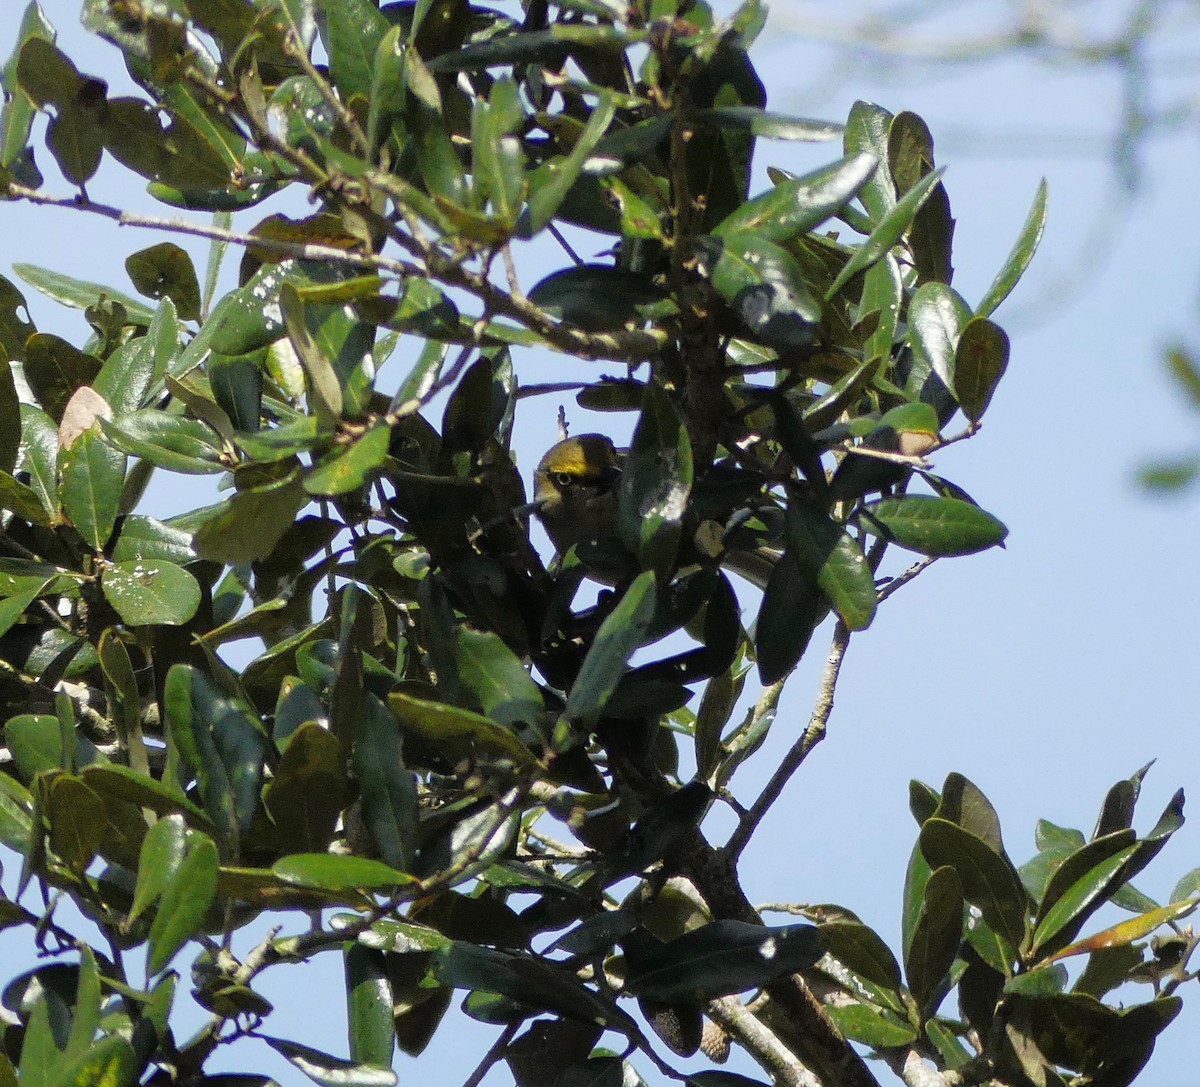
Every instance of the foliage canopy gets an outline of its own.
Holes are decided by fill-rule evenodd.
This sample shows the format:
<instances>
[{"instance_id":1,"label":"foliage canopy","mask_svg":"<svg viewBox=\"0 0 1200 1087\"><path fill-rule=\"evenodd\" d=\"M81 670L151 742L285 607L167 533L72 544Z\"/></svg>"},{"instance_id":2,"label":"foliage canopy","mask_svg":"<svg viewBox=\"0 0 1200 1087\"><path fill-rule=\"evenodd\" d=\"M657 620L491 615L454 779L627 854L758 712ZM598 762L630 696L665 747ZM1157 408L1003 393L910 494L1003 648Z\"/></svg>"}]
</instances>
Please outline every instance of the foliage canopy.
<instances>
[{"instance_id":1,"label":"foliage canopy","mask_svg":"<svg viewBox=\"0 0 1200 1087\"><path fill-rule=\"evenodd\" d=\"M35 2L4 71L0 195L211 237L214 257L202 277L179 245L162 241L127 258L132 293L34 266L15 269L27 284L85 312L93 335L79 346L28 323L20 288L0 278L0 680L5 758L0 775L0 841L23 858L16 896L0 898L0 925L22 927L49 962L8 981L0 1084L221 1083L205 1068L219 1045L265 1042L317 1083L391 1083L394 1048L419 1055L461 989L466 1013L502 1031L493 1053L522 1085L628 1082L638 1067L707 1087L754 1082L660 1053L722 1061L732 1038L779 1083L876 1084L864 1046L911 1082L1125 1085L1173 1018L1192 945L1181 936L1139 943L1195 905L1195 873L1161 906L1130 885L1182 822L1182 792L1144 838L1130 829L1142 772L1112 787L1093 835L1042 823L1033 860L1014 866L988 800L962 775L910 791L918 832L904 891L901 956L845 907L798 908L804 923L765 927L739 886L736 862L766 811L824 733L847 641L932 561L1000 545L1007 529L958 485L931 472L923 454L974 433L1008 364L1009 340L992 317L1031 260L1045 220L1045 188L991 288L973 306L951 287L953 218L925 123L860 101L843 126L772 113L748 52L766 17L753 0L722 21L701 1L532 0L512 15L459 0L376 5L369 0L86 0L84 23L116 46L144 96L119 97L65 56ZM526 500L510 448L521 398L550 391L517 380L529 348L627 367L575 390L582 407L637 416L620 486L620 530L543 565L518 514ZM256 978L330 950L346 957L349 1059L278 1036ZM781 687L827 616L834 627L821 701L762 795L739 803L734 778L771 728ZM522 286L525 243L572 227L611 239L611 259L565 265ZM841 155L803 177L771 169L769 188L751 195L751 152L766 140L841 140ZM89 201L87 182L108 166L131 171L188 222L154 221ZM152 472L219 477L221 501L166 521L139 511ZM772 566L752 622L744 623L726 565L751 552ZM231 218L286 190L307 191L317 210L299 219L275 211L238 233ZM172 1029L184 962L211 1021L189 1039ZM284 925L239 961L229 936L269 911ZM717 847L700 830L713 802L734 807L737 829ZM77 197L51 195L33 153L41 141ZM237 289L216 297L217 269L229 244L243 250ZM1133 911L1131 920L1081 939L1085 923L1109 901ZM1133 977L1154 982L1153 997L1119 1009L1105 995ZM878 573L895 548L924 557L889 580ZM227 647L250 638L262 651L235 667ZM87 923L56 914L57 895L71 900ZM594 600L579 590L589 574L608 585ZM1087 967L1072 981L1061 960L1086 955Z\"/></svg>"}]
</instances>

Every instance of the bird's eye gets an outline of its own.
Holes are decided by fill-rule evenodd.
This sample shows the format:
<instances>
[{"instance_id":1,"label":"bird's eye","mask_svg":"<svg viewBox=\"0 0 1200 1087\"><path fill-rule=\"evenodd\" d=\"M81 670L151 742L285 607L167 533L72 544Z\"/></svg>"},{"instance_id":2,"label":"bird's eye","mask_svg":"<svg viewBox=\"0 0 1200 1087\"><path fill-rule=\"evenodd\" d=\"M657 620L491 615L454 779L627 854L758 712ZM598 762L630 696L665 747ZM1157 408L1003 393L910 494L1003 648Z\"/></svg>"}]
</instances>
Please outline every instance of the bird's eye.
<instances>
[{"instance_id":1,"label":"bird's eye","mask_svg":"<svg viewBox=\"0 0 1200 1087\"><path fill-rule=\"evenodd\" d=\"M571 486L575 483L575 478L572 474L565 472L554 472L550 474L551 481L557 486L561 488L566 488Z\"/></svg>"}]
</instances>

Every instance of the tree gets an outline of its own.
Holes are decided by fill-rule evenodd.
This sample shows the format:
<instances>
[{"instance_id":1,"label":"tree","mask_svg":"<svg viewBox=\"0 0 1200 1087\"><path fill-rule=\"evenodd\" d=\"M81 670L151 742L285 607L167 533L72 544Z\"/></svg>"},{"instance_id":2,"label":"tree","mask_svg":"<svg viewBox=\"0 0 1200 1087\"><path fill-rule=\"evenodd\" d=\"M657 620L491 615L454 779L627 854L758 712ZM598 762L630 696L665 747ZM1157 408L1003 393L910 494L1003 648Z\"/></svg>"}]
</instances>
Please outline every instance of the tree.
<instances>
[{"instance_id":1,"label":"tree","mask_svg":"<svg viewBox=\"0 0 1200 1087\"><path fill-rule=\"evenodd\" d=\"M766 926L744 895L736 864L763 818L823 736L849 639L932 562L998 545L1007 530L957 485L928 471L925 453L974 434L1008 362L1008 337L991 318L1031 260L1045 219L1045 190L992 287L973 308L951 288L953 218L921 118L859 102L843 127L772 113L748 53L764 15L753 1L722 22L702 4L531 3L515 18L453 0L146 4L94 0L84 18L119 49L145 97L116 97L62 53L34 4L6 70L0 183L6 197L204 237L243 249L238 288L219 298L171 241L132 254L126 266L139 298L56 271L19 266L24 281L86 312L94 335L79 347L24 321L20 289L3 280L0 501L5 511L0 611L5 773L0 775L0 841L22 856L19 887L0 915L52 961L10 980L0 1077L23 1084L221 1083L205 1070L216 1048L260 1038L318 1083L390 1083L394 1047L419 1055L461 989L466 1013L499 1029L473 1083L502 1060L520 1085L622 1082L631 1068L708 1087L756 1081L663 1056L722 1058L734 1041L778 1083L876 1084L864 1046L910 1083L1128 1084L1177 1010L1195 940L1175 923L1196 905L1196 872L1161 906L1131 885L1182 821L1182 792L1143 838L1130 829L1142 772L1112 787L1092 835L1043 823L1034 859L1015 867L990 803L964 775L910 789L917 834L906 886L901 956L845 907L796 907L801 923ZM578 403L638 418L618 489L618 530L542 565L521 520L526 494L509 452L526 348L627 367L576 389ZM282 1036L255 981L329 951L346 957L349 1062ZM739 799L737 772L761 744L784 684L827 616L833 629L822 689L808 724L759 796ZM757 141L842 138L842 157L751 196L750 159ZM138 510L152 471L222 477L227 498L165 522ZM145 217L89 201L86 184L111 157L183 216ZM771 562L753 623L744 624L728 569L745 553ZM319 210L298 220L276 212L238 233L230 216L289 189L308 189ZM175 997L184 963L211 1021L189 1039L175 1034ZM545 234L562 240L566 265L527 288L526 243ZM76 196L51 193L29 143L37 110L50 115L43 143ZM611 261L574 260L564 232L578 226L615 241ZM229 936L271 910L284 916L251 953L235 958ZM704 822L715 804L736 813L733 835L714 846ZM1111 901L1134 916L1080 938L1097 909ZM1123 1009L1105 997L1131 978L1154 985ZM250 637L263 652L237 665L227 648Z\"/></svg>"}]
</instances>

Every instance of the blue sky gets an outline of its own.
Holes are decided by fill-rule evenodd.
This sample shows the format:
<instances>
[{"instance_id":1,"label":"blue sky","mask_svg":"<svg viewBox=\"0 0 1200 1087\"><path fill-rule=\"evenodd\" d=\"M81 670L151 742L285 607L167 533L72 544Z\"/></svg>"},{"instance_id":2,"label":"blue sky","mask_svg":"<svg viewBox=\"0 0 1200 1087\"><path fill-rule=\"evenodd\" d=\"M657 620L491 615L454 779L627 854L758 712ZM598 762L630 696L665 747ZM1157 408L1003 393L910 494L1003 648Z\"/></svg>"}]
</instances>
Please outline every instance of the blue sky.
<instances>
[{"instance_id":1,"label":"blue sky","mask_svg":"<svg viewBox=\"0 0 1200 1087\"><path fill-rule=\"evenodd\" d=\"M1200 786L1194 693L1196 500L1151 499L1132 480L1140 461L1190 444L1196 428L1163 374L1160 349L1175 338L1200 337L1195 180L1200 163L1195 126L1146 146L1139 192L1123 194L1105 157L1078 153L1104 143L1118 99L1114 81L1099 73L1014 61L939 72L935 79L842 78L832 91L813 85L829 56L771 24L757 61L774 108L841 121L858 96L922 114L934 133L956 219L955 287L972 303L982 296L1020 229L1040 178L1050 180L1050 217L1041 250L1025 279L996 315L1012 338L1012 360L978 437L937 454L937 467L1008 524L1007 548L937 564L883 605L872 628L852 640L827 737L768 816L742 864L750 899L840 903L854 910L897 947L902 879L916 829L906 810L910 777L938 786L951 769L974 779L999 809L1008 850L1019 863L1031 854L1037 817L1090 831L1107 786L1157 757L1144 788L1138 827L1146 831L1177 786ZM158 238L69 212L0 204L0 266L27 260L128 289L122 259ZM339 962L329 955L299 991L292 970L265 974L263 991L285 1009L274 1032L344 1052ZM748 803L807 720L829 631L822 630L791 682L769 742L734 782L738 795ZM438 1082L460 1082L495 1032L466 1021L437 1041L415 1069L436 1070ZM1198 1012L1191 1005L1165 1036L1140 1085L1168 1087L1190 1081ZM74 0L49 0L43 6L79 66L119 84L112 51L81 34ZM1137 883L1161 902L1182 873L1200 863L1200 834L1189 824ZM554 402L522 407L518 456L527 470L554 436ZM152 210L136 177L107 165L91 188L92 198ZM765 165L814 166L838 156L836 146L758 145L759 188ZM84 321L26 290L38 328L82 341ZM172 478L173 494L162 487L151 496L164 513L199 503ZM1042 152L1007 153L1003 133L1046 133ZM524 381L563 376L561 364L517 359ZM264 1049L263 1066L287 1086L300 1078ZM0 53L15 34L16 5L0 25ZM607 425L572 412L576 432ZM17 948L0 933L0 953L8 962ZM184 241L200 268L205 247Z\"/></svg>"}]
</instances>

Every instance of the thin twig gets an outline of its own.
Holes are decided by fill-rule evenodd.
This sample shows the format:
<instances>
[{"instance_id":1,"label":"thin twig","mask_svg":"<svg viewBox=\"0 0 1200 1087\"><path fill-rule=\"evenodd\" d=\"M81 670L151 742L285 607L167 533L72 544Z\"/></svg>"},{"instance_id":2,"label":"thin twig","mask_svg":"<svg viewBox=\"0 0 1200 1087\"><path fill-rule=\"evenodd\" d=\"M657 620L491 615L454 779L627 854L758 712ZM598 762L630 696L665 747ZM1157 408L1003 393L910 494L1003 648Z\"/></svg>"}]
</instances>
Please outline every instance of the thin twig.
<instances>
[{"instance_id":1,"label":"thin twig","mask_svg":"<svg viewBox=\"0 0 1200 1087\"><path fill-rule=\"evenodd\" d=\"M505 1027L480 1062L464 1082L462 1087L478 1087L493 1065L501 1059L515 1036L520 1026L520 1022L514 1022Z\"/></svg>"},{"instance_id":2,"label":"thin twig","mask_svg":"<svg viewBox=\"0 0 1200 1087\"><path fill-rule=\"evenodd\" d=\"M811 751L824 737L828 720L832 712L837 683L851 633L843 621L838 620L808 726L789 750L758 797L739 822L724 849L732 860L736 861L770 808L780 796L789 780Z\"/></svg>"},{"instance_id":3,"label":"thin twig","mask_svg":"<svg viewBox=\"0 0 1200 1087\"><path fill-rule=\"evenodd\" d=\"M891 579L878 589L877 598L880 602L893 594L900 588L911 581L926 569L933 565L937 560L936 556L927 557L912 565L901 574Z\"/></svg>"}]
</instances>

